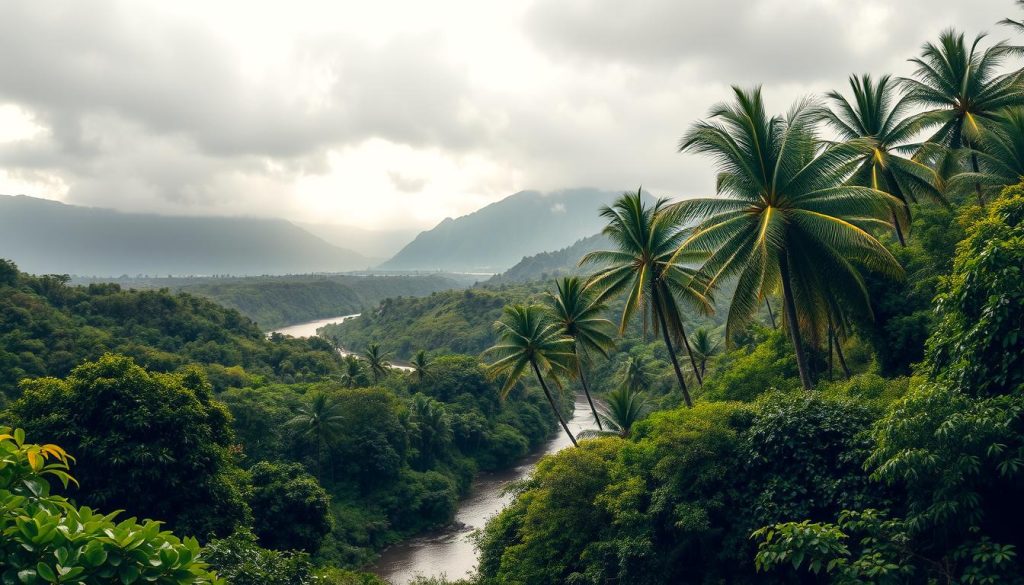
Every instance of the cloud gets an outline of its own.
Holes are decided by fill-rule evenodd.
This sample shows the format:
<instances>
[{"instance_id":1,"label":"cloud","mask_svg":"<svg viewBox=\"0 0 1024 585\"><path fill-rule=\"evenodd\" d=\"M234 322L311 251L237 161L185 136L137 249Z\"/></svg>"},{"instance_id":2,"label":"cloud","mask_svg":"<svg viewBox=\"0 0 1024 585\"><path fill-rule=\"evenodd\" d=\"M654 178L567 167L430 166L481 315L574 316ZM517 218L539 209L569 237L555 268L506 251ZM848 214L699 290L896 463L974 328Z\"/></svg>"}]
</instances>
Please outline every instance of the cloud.
<instances>
[{"instance_id":1,"label":"cloud","mask_svg":"<svg viewBox=\"0 0 1024 585\"><path fill-rule=\"evenodd\" d=\"M0 188L62 198L70 202L140 211L276 215L304 221L357 220L371 226L429 226L447 215L458 216L521 189L552 190L587 185L608 189L634 189L641 184L658 195L686 196L710 191L714 182L706 160L676 154L677 138L714 103L727 98L729 84L764 83L770 107L781 112L797 97L843 85L851 71L902 72L920 44L951 23L976 31L1013 12L1011 2L967 3L945 0L882 1L800 0L643 1L626 4L604 0L541 0L497 5L466 0L440 0L429 4L388 0L377 3L299 0L286 6L230 0L216 3L97 0L12 1L5 3L0 30L0 119L8 130L0 133Z\"/></svg>"}]
</instances>

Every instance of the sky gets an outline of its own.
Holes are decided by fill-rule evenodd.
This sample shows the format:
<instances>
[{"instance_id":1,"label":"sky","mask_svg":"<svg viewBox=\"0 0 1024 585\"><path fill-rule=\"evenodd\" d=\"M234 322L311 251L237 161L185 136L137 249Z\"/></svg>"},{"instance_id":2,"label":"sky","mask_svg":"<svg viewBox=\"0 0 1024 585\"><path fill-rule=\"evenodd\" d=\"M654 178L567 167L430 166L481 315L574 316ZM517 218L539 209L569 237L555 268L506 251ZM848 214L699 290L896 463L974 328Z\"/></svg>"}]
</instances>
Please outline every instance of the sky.
<instances>
[{"instance_id":1,"label":"sky","mask_svg":"<svg viewBox=\"0 0 1024 585\"><path fill-rule=\"evenodd\" d=\"M0 193L44 197L73 204L169 214L279 217L300 222L347 224L372 229L430 227L446 217L463 215L517 191L593 187L612 190L644 188L661 197L710 195L714 174L709 161L675 152L679 137L714 104L729 98L729 86L762 84L770 107L782 113L795 99L845 87L850 73L910 75L919 46L950 26L1000 39L1013 34L994 23L1018 12L1011 0L635 0L543 0L525 1L457 0L292 1L4 0L0 29Z\"/></svg>"}]
</instances>

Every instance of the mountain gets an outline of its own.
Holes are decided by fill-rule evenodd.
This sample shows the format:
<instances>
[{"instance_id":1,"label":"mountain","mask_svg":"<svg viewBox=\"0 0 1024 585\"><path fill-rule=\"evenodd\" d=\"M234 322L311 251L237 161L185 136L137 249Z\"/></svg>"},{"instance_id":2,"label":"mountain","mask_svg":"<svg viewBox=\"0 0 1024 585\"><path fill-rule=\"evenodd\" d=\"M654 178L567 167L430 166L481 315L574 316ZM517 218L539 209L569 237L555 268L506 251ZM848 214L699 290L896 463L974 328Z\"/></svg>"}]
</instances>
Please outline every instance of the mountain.
<instances>
[{"instance_id":1,"label":"mountain","mask_svg":"<svg viewBox=\"0 0 1024 585\"><path fill-rule=\"evenodd\" d=\"M403 229L373 230L347 225L320 223L307 223L295 222L298 226L333 245L343 248L352 250L370 259L377 259L377 263L384 261L395 254L415 238L419 231L415 229Z\"/></svg>"},{"instance_id":2,"label":"mountain","mask_svg":"<svg viewBox=\"0 0 1024 585\"><path fill-rule=\"evenodd\" d=\"M601 234L597 234L582 239L569 246L553 252L544 252L524 258L508 270L489 279L486 284L517 283L523 283L550 279L565 275L574 275L595 271L594 267L579 267L578 263L587 254L593 251L605 249L614 249L608 237Z\"/></svg>"},{"instance_id":3,"label":"mountain","mask_svg":"<svg viewBox=\"0 0 1024 585\"><path fill-rule=\"evenodd\" d=\"M432 229L421 234L379 268L391 270L438 270L498 273L510 268L524 257L551 250L557 250L600 231L605 223L598 213L599 207L610 203L622 193L589 189L573 189L549 193L530 191L519 192L470 214L454 219L448 218Z\"/></svg>"},{"instance_id":4,"label":"mountain","mask_svg":"<svg viewBox=\"0 0 1024 585\"><path fill-rule=\"evenodd\" d=\"M372 262L358 253L337 247L284 220L234 217L193 217L124 213L106 209L75 206L26 196L0 196L0 257L13 259L25 272L109 276L128 274L222 274L247 275L342 271L367 268Z\"/></svg>"}]
</instances>

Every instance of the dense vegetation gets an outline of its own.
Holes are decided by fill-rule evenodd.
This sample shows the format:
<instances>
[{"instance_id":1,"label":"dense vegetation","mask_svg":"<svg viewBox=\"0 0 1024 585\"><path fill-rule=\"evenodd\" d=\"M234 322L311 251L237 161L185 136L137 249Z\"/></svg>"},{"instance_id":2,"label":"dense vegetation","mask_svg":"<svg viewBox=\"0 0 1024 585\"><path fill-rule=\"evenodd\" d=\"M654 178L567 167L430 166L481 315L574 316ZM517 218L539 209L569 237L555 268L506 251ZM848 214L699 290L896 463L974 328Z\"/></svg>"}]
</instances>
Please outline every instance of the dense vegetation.
<instances>
[{"instance_id":1,"label":"dense vegetation","mask_svg":"<svg viewBox=\"0 0 1024 585\"><path fill-rule=\"evenodd\" d=\"M91 284L87 286L69 286L67 276L53 275L34 276L19 272L13 263L0 259L0 392L10 397L17 394L17 382L25 377L64 376L84 360L96 360L106 352L117 352L131 357L152 371L169 372L191 363L203 365L216 389L245 385L253 381L287 381L322 378L340 370L341 361L329 344L319 339L266 338L262 330L235 310L226 309L206 299L186 294L173 294L165 290L126 291L116 284Z\"/></svg>"}]
</instances>

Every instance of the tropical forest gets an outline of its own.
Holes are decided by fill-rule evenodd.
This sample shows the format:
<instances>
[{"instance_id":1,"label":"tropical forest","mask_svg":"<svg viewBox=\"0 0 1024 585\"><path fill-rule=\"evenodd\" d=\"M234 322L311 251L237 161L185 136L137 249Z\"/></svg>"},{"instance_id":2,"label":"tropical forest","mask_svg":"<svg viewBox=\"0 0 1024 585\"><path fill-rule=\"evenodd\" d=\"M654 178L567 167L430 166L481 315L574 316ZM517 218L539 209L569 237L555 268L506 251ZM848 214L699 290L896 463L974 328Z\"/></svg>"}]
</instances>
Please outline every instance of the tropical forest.
<instances>
[{"instance_id":1,"label":"tropical forest","mask_svg":"<svg viewBox=\"0 0 1024 585\"><path fill-rule=\"evenodd\" d=\"M677 142L658 147L700 172L708 193L662 193L637 179L621 190L574 189L548 194L524 191L407 239L390 261L374 264L390 231L357 250L355 235L338 245L308 226L223 217L218 227L275 249L272 267L262 247L207 240L194 217L147 215L149 228L182 243L158 254L102 227L134 222L132 214L15 198L24 235L0 242L0 583L91 585L619 585L820 584L1024 585L1024 19L1024 2L998 4L1007 16L987 34L947 28L900 59L909 65L905 76L880 70L849 75L847 84L779 105L771 82L721 86L717 104L673 131ZM123 270L62 268L59 253L43 262L15 245L33 231L67 239L68 259L97 243L136 256ZM242 264L255 267L224 274L179 268L193 262Z\"/></svg>"}]
</instances>

